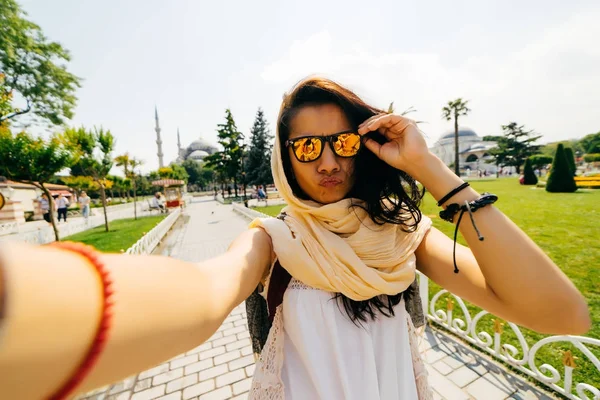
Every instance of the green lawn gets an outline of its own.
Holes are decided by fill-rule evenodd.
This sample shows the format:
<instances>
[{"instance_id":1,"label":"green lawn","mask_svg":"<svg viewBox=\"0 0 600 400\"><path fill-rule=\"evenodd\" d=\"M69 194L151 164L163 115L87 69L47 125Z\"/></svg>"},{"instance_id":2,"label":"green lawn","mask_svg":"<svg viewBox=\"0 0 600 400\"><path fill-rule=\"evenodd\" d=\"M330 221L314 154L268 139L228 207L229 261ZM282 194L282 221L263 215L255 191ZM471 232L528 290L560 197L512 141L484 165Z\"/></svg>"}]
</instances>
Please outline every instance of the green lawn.
<instances>
[{"instance_id":1,"label":"green lawn","mask_svg":"<svg viewBox=\"0 0 600 400\"><path fill-rule=\"evenodd\" d=\"M110 232L106 233L104 225L70 236L66 237L62 240L69 241L82 242L93 246L97 249L104 252L118 253L122 250L126 250L138 241L143 235L151 230L166 216L158 215L139 218L137 220L133 219L126 219L116 220L109 223Z\"/></svg>"},{"instance_id":2,"label":"green lawn","mask_svg":"<svg viewBox=\"0 0 600 400\"><path fill-rule=\"evenodd\" d=\"M501 210L526 232L550 257L574 283L587 299L592 314L592 330L586 335L596 338L600 337L600 190L579 190L575 193L548 193L542 188L518 185L517 178L497 179L471 181L472 186L480 192L490 192L500 196L496 206ZM600 373L579 351L561 342L553 346L547 345L537 352L538 367L545 361L561 370L562 351L571 348L575 355L579 357L574 374L574 382L583 381L600 388ZM449 236L453 236L454 226L440 219L437 214L439 210L434 199L428 193L424 199L422 206L423 213L433 219L433 225ZM503 342L514 344L519 349L517 338L510 328L506 325L502 336ZM523 328L524 334L530 346L545 336ZM478 327L492 333L492 317L488 315L479 322ZM268 206L256 210L275 216L283 206ZM431 283L430 298L439 290L439 286ZM445 309L446 297L442 295L437 308ZM474 306L469 306L472 317L480 310ZM590 347L593 353L600 358L600 348ZM454 314L460 313L459 308L455 306ZM465 240L460 237L459 242L466 244Z\"/></svg>"}]
</instances>

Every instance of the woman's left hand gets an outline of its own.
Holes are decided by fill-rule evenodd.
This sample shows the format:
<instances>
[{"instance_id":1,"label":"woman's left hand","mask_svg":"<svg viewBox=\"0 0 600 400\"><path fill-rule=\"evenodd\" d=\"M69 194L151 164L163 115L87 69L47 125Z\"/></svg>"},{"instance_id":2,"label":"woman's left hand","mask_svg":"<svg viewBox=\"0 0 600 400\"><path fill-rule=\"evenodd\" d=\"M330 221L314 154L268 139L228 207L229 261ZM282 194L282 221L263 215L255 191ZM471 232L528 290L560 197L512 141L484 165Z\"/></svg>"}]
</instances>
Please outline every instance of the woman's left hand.
<instances>
[{"instance_id":1,"label":"woman's left hand","mask_svg":"<svg viewBox=\"0 0 600 400\"><path fill-rule=\"evenodd\" d=\"M378 131L387 139L387 143L379 144L374 140L367 138L364 143L367 148L388 164L396 168L404 171L415 178L414 174L426 161L428 155L430 155L425 139L417 127L414 121L405 117L394 114L382 114L371 117L359 126L358 133L363 136L373 131Z\"/></svg>"}]
</instances>

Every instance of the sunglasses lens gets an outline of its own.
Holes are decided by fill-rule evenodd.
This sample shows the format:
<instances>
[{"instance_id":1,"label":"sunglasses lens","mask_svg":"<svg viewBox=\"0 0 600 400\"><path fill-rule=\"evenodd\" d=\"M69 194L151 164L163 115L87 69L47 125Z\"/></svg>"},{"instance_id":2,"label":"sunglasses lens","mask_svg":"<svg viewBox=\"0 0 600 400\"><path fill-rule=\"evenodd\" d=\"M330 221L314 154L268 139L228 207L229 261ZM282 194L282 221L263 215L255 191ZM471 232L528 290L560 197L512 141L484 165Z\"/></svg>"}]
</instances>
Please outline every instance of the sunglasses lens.
<instances>
[{"instance_id":1,"label":"sunglasses lens","mask_svg":"<svg viewBox=\"0 0 600 400\"><path fill-rule=\"evenodd\" d=\"M293 143L293 149L294 153L299 161L303 162L307 162L316 160L320 155L322 151L322 141L316 138L304 138L299 140L298 140Z\"/></svg>"},{"instance_id":2,"label":"sunglasses lens","mask_svg":"<svg viewBox=\"0 0 600 400\"><path fill-rule=\"evenodd\" d=\"M350 157L355 156L358 152L360 148L361 144L361 138L359 134L353 133L345 133L337 136L337 140L333 142L335 152L338 156L343 157Z\"/></svg>"}]
</instances>

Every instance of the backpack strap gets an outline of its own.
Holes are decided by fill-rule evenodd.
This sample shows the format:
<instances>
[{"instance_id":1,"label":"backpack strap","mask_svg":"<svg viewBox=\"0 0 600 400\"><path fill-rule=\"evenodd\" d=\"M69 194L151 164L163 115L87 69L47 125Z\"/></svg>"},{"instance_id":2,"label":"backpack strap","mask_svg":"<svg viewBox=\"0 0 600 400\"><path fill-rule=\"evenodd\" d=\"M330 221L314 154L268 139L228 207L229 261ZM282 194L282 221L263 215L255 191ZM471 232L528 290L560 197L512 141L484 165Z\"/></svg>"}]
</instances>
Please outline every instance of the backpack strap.
<instances>
[{"instance_id":1,"label":"backpack strap","mask_svg":"<svg viewBox=\"0 0 600 400\"><path fill-rule=\"evenodd\" d=\"M266 300L260 293L262 290L262 284L259 285L245 302L246 306L248 326L252 344L255 356L260 354L266 342L275 314L275 310L283 301L283 297L286 290L291 279L291 275L285 270L277 260L272 268ZM276 218L283 220L287 214L281 213Z\"/></svg>"}]
</instances>

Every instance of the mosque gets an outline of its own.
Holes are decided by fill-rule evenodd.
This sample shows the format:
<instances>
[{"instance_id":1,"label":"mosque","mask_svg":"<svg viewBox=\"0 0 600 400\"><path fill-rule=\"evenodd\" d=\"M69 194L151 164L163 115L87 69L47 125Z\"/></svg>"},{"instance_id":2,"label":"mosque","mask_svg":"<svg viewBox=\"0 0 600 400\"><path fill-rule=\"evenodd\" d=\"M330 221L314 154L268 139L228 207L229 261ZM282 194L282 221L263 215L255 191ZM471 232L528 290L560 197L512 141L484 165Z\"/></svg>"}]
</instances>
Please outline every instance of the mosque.
<instances>
[{"instance_id":1,"label":"mosque","mask_svg":"<svg viewBox=\"0 0 600 400\"><path fill-rule=\"evenodd\" d=\"M197 162L201 162L208 156L213 154L219 150L207 141L201 138L194 141L184 149L181 144L179 129L177 131L177 135L178 157L172 162L176 164L180 164L187 160L192 160ZM165 167L163 157L161 131L157 109L155 107L155 122L156 142L158 151L157 153L159 164L159 168Z\"/></svg>"},{"instance_id":2,"label":"mosque","mask_svg":"<svg viewBox=\"0 0 600 400\"><path fill-rule=\"evenodd\" d=\"M488 153L492 148L496 147L496 142L492 141L484 141L476 132L469 128L465 127L459 127L458 135L459 137L459 164L462 170L470 169L472 171L482 170L495 175L497 169L495 164L487 162L493 159ZM454 163L454 129L443 134L430 149L436 155L448 166Z\"/></svg>"}]
</instances>

